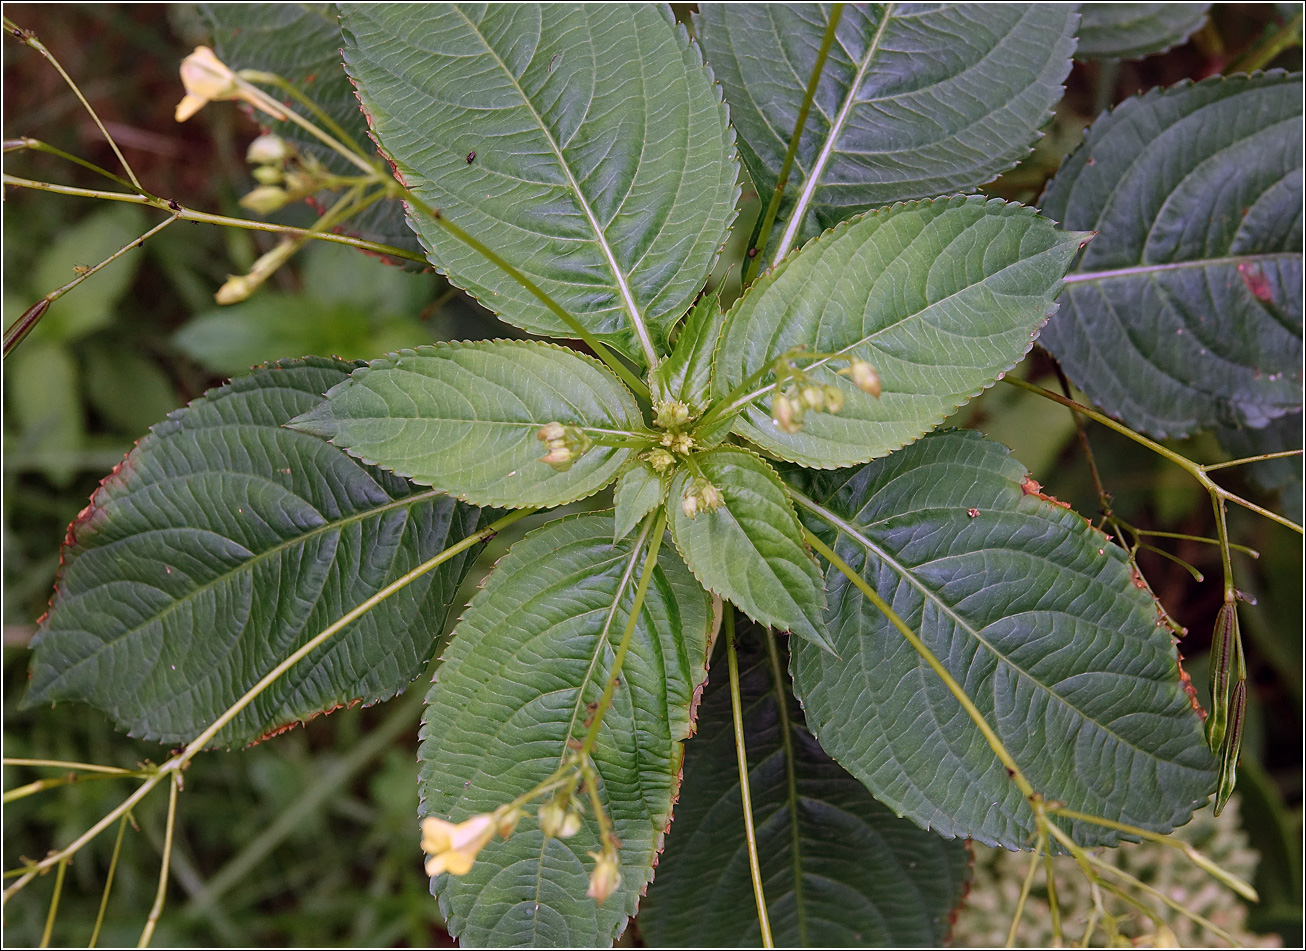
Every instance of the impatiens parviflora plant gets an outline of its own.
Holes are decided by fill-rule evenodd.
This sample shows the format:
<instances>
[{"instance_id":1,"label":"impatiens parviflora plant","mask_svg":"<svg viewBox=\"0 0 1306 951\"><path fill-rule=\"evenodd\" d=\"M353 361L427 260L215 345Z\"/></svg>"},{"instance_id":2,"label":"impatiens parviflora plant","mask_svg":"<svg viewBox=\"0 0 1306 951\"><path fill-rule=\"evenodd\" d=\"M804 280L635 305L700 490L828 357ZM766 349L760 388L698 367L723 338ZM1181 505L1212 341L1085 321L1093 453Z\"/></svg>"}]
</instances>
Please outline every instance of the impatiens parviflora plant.
<instances>
[{"instance_id":1,"label":"impatiens parviflora plant","mask_svg":"<svg viewBox=\"0 0 1306 951\"><path fill-rule=\"evenodd\" d=\"M613 488L614 509L558 517L516 543L460 617L428 695L421 750L422 848L450 932L472 944L607 944L623 931L667 848L640 921L669 944L700 940L685 908L718 882L720 941L940 943L965 883L964 837L1044 858L1069 852L1095 886L1141 901L1095 871L1088 848L1145 838L1174 848L1246 896L1254 893L1166 834L1233 778L1244 690L1232 593L1215 721L1205 737L1163 617L1125 550L1042 493L1005 448L974 433L934 430L949 414L1019 364L1070 287L1131 287L1119 264L1086 270L1084 248L1111 244L1116 222L1072 231L1022 205L965 194L1023 158L1060 95L1080 22L1074 6L703 8L693 41L664 7L463 7L211 8L221 56L202 49L186 62L187 114L202 100L241 99L273 119L273 135L250 151L258 182L247 208L342 190L313 230L281 229L284 241L219 294L242 299L309 238L340 241L437 268L508 322L532 334L583 340L589 353L533 339L441 343L359 364L313 357L266 366L213 391L152 429L70 530L59 586L37 639L30 699L90 701L136 735L187 745L83 837L20 872L6 898L100 832L207 746L250 743L340 703L390 698L424 669L474 548L518 519ZM1246 230L1198 265L1247 275L1239 317L1292 313L1292 242L1270 172L1300 179L1300 150L1259 148L1225 177L1269 182ZM1287 144L1300 77L1269 74L1200 84L1133 111L1178 122L1211 99L1237 117L1243 94L1266 101ZM769 207L751 242L747 291L726 311L704 287L732 225L740 190L736 148ZM762 766L690 743L710 661L726 653L732 726L719 729L709 687L700 730L773 751ZM1259 509L1216 485L1202 467L1087 406L1046 394L1172 458L1212 492L1231 593L1225 500ZM1286 387L1229 399L1253 426L1292 411ZM776 824L721 824L707 806L750 793ZM131 175L134 199L173 216L249 228L145 193ZM736 619L757 642L741 676L735 656ZM6 336L6 353L42 319L39 303ZM744 716L741 693L769 705L768 719ZM1264 131L1250 121L1220 134L1239 143ZM819 882L833 881L860 901L833 901ZM347 223L387 241L329 233ZM5 183L102 196L6 176Z\"/></svg>"}]
</instances>

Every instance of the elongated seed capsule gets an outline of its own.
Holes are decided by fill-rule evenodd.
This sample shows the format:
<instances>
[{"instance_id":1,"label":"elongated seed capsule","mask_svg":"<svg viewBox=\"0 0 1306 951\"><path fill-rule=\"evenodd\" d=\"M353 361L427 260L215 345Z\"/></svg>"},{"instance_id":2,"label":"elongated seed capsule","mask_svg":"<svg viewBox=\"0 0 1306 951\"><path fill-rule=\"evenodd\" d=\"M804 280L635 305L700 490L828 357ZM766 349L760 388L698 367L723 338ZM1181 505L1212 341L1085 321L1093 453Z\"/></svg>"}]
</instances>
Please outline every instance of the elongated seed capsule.
<instances>
[{"instance_id":1,"label":"elongated seed capsule","mask_svg":"<svg viewBox=\"0 0 1306 951\"><path fill-rule=\"evenodd\" d=\"M1236 769L1240 754L1246 707L1246 680L1239 680L1234 686L1230 703L1228 730L1221 762L1213 813L1218 817L1228 802L1236 785Z\"/></svg>"},{"instance_id":2,"label":"elongated seed capsule","mask_svg":"<svg viewBox=\"0 0 1306 951\"><path fill-rule=\"evenodd\" d=\"M1227 728L1230 686L1235 647L1239 636L1239 631L1236 604L1226 601L1218 612L1213 632L1210 656L1210 669L1212 700L1212 708L1206 724L1208 744L1213 752L1221 748Z\"/></svg>"}]
</instances>

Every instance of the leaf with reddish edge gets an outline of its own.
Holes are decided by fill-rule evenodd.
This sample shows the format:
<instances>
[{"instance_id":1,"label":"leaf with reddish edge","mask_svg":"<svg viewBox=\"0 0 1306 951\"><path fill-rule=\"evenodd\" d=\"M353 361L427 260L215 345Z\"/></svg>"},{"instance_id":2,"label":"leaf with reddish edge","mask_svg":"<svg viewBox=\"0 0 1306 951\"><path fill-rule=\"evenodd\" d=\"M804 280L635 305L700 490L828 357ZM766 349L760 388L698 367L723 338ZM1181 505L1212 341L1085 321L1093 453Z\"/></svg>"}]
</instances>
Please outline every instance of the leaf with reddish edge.
<instances>
[{"instance_id":1,"label":"leaf with reddish edge","mask_svg":"<svg viewBox=\"0 0 1306 951\"><path fill-rule=\"evenodd\" d=\"M360 463L318 438L283 428L282 423L321 402L324 390L345 379L356 364L320 357L267 366L210 392L158 425L107 478L69 531L52 607L37 631L28 704L77 699L101 709L134 735L172 744L191 740L287 655L367 598L476 529L479 510ZM214 745L233 746L253 741L343 703L381 701L403 690L428 661L463 573L475 551L457 556L375 607L281 677L216 736Z\"/></svg>"}]
</instances>

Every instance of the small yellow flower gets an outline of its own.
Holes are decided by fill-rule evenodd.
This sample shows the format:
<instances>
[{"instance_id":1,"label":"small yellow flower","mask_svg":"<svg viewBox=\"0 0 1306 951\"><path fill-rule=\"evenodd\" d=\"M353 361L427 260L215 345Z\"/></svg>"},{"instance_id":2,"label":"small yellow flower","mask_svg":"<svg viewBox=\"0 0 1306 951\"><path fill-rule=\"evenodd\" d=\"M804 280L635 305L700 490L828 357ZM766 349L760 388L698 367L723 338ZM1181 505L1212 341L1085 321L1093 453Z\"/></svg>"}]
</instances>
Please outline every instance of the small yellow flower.
<instances>
[{"instance_id":1,"label":"small yellow flower","mask_svg":"<svg viewBox=\"0 0 1306 951\"><path fill-rule=\"evenodd\" d=\"M422 820L422 848L428 855L425 865L427 874L432 877L443 872L448 872L455 875L464 875L470 870L478 853L490 840L498 829L499 823L494 814L480 814L457 825L431 816Z\"/></svg>"},{"instance_id":2,"label":"small yellow flower","mask_svg":"<svg viewBox=\"0 0 1306 951\"><path fill-rule=\"evenodd\" d=\"M185 121L194 115L209 102L219 100L243 99L279 119L286 119L285 113L276 108L270 99L242 85L235 72L219 60L211 48L199 45L181 64L180 73L186 94L176 109L175 117L178 122Z\"/></svg>"},{"instance_id":3,"label":"small yellow flower","mask_svg":"<svg viewBox=\"0 0 1306 951\"><path fill-rule=\"evenodd\" d=\"M595 868L590 878L587 895L595 900L598 904L602 904L608 897L620 887L621 881L618 859L616 855L605 850L602 854L591 852L586 853L596 860Z\"/></svg>"}]
</instances>

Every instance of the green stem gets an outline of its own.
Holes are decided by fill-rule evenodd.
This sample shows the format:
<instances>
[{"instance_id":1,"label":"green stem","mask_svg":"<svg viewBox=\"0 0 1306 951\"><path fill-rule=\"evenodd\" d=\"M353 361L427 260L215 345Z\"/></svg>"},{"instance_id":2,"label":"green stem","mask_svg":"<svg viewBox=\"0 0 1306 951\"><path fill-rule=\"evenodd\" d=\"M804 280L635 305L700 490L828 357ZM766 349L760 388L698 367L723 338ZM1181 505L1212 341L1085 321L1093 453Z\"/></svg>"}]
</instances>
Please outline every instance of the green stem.
<instances>
[{"instance_id":1,"label":"green stem","mask_svg":"<svg viewBox=\"0 0 1306 951\"><path fill-rule=\"evenodd\" d=\"M1131 525L1129 529L1135 536L1146 537L1157 537L1191 541L1204 544L1220 545L1219 539L1180 533L1137 528ZM1247 546L1230 542L1229 548L1245 554L1254 559L1259 559L1259 552Z\"/></svg>"},{"instance_id":2,"label":"green stem","mask_svg":"<svg viewBox=\"0 0 1306 951\"><path fill-rule=\"evenodd\" d=\"M118 184L129 188L134 187L131 182L95 164L74 155L65 152L49 144L31 137L24 136L14 140L6 140L4 144L4 152L8 152L23 149L49 154L63 159L87 169Z\"/></svg>"},{"instance_id":3,"label":"green stem","mask_svg":"<svg viewBox=\"0 0 1306 951\"><path fill-rule=\"evenodd\" d=\"M1041 836L1035 850L1031 855L1029 865L1026 872L1007 934L1005 947L1010 948L1015 947L1015 939L1019 924L1023 916L1042 854L1044 842Z\"/></svg>"},{"instance_id":4,"label":"green stem","mask_svg":"<svg viewBox=\"0 0 1306 951\"><path fill-rule=\"evenodd\" d=\"M902 635L945 685L977 727L996 756L1027 800L1031 800L1038 795L1000 739L971 699L928 647L869 584L817 536L804 526L803 533L808 543L849 579ZM789 494L795 501L824 518L834 515L802 494L790 489Z\"/></svg>"},{"instance_id":5,"label":"green stem","mask_svg":"<svg viewBox=\"0 0 1306 951\"><path fill-rule=\"evenodd\" d=\"M49 948L53 927L56 919L66 872L70 859L66 857L58 863L55 885L40 943L41 948Z\"/></svg>"},{"instance_id":6,"label":"green stem","mask_svg":"<svg viewBox=\"0 0 1306 951\"><path fill-rule=\"evenodd\" d=\"M22 315L6 330L3 341L3 356L7 357L36 326L50 304L111 263L124 255L130 250L140 247L144 241L179 219L175 213L140 236L129 242L98 264L80 273L66 284L48 293Z\"/></svg>"},{"instance_id":7,"label":"green stem","mask_svg":"<svg viewBox=\"0 0 1306 951\"><path fill-rule=\"evenodd\" d=\"M128 812L165 778L179 772L219 734L226 725L292 667L325 643L338 632L411 583L456 556L493 536L511 524L535 512L533 507L513 511L424 562L364 601L323 630L273 668L180 752L170 758L124 801L66 847L22 869L20 877L5 889L3 899L5 903L37 875L77 852L96 837L111 823Z\"/></svg>"},{"instance_id":8,"label":"green stem","mask_svg":"<svg viewBox=\"0 0 1306 951\"><path fill-rule=\"evenodd\" d=\"M1203 467L1206 471L1210 471L1237 466L1260 461L1298 456L1304 454L1302 449L1294 449L1251 456L1224 462L1204 465Z\"/></svg>"},{"instance_id":9,"label":"green stem","mask_svg":"<svg viewBox=\"0 0 1306 951\"><path fill-rule=\"evenodd\" d=\"M290 96L311 112L314 117L329 130L334 137L356 157L365 158L364 149L328 114L307 96L296 86L277 74L250 69L240 71L239 76L252 82L261 82L273 86ZM371 165L373 172L378 170Z\"/></svg>"},{"instance_id":10,"label":"green stem","mask_svg":"<svg viewBox=\"0 0 1306 951\"><path fill-rule=\"evenodd\" d=\"M155 899L138 943L138 948L148 947L161 914L166 897L175 826L177 798L182 777L178 774L172 777L169 786L169 801L165 827L165 836L162 852L161 869Z\"/></svg>"},{"instance_id":11,"label":"green stem","mask_svg":"<svg viewBox=\"0 0 1306 951\"><path fill-rule=\"evenodd\" d=\"M761 874L752 809L751 796L740 692L738 663L735 642L734 611L728 610L724 618L729 678L729 686L745 834L753 892L757 911L763 948L774 948Z\"/></svg>"},{"instance_id":12,"label":"green stem","mask_svg":"<svg viewBox=\"0 0 1306 951\"><path fill-rule=\"evenodd\" d=\"M293 110L285 107L249 81L253 77L266 82L269 74L254 71L241 71L236 74L236 84L249 94L249 101L257 105L272 116L286 119L298 126L364 172L370 174L377 174L380 170L365 158L347 147Z\"/></svg>"},{"instance_id":13,"label":"green stem","mask_svg":"<svg viewBox=\"0 0 1306 951\"><path fill-rule=\"evenodd\" d=\"M766 644L780 723L782 746L785 755L786 767L787 800L790 822L791 862L794 884L795 909L798 932L798 945L808 946L807 922L802 865L799 807L795 756L784 676L775 637L764 633L763 638Z\"/></svg>"},{"instance_id":14,"label":"green stem","mask_svg":"<svg viewBox=\"0 0 1306 951\"><path fill-rule=\"evenodd\" d=\"M1223 70L1227 74L1234 72L1251 72L1265 67L1286 49L1302 43L1303 13L1299 11L1296 15L1268 38L1255 46L1239 57Z\"/></svg>"},{"instance_id":15,"label":"green stem","mask_svg":"<svg viewBox=\"0 0 1306 951\"><path fill-rule=\"evenodd\" d=\"M786 153L783 159L773 193L749 252L750 262L742 282L743 287L748 287L756 277L762 265L766 246L780 207L813 100L843 12L844 3L835 3L830 12L830 18L808 80L804 95Z\"/></svg>"},{"instance_id":16,"label":"green stem","mask_svg":"<svg viewBox=\"0 0 1306 951\"><path fill-rule=\"evenodd\" d=\"M98 912L92 934L88 942L88 947L92 948L96 946L102 927L112 886L120 856L122 844L129 818L126 814L120 819L118 832L115 842Z\"/></svg>"},{"instance_id":17,"label":"green stem","mask_svg":"<svg viewBox=\"0 0 1306 951\"><path fill-rule=\"evenodd\" d=\"M650 392L646 384L637 378L622 361L618 358L574 317L565 310L549 295L522 272L482 242L446 218L439 210L433 208L410 191L405 191L405 197L410 200L425 214L441 228L480 254L515 280L587 344L600 360L619 376L633 392L647 400L651 399Z\"/></svg>"},{"instance_id":18,"label":"green stem","mask_svg":"<svg viewBox=\"0 0 1306 951\"><path fill-rule=\"evenodd\" d=\"M142 776L141 771L79 762L44 759L15 758L5 757L0 763L5 766L49 767L70 770L78 770L103 773L124 776Z\"/></svg>"},{"instance_id":19,"label":"green stem","mask_svg":"<svg viewBox=\"0 0 1306 951\"><path fill-rule=\"evenodd\" d=\"M96 780L119 778L114 775L99 773L88 775L78 775L74 773L70 773L64 776L39 780L4 792L2 802L7 804L50 789ZM125 773L130 776L144 776L140 773Z\"/></svg>"},{"instance_id":20,"label":"green stem","mask_svg":"<svg viewBox=\"0 0 1306 951\"><path fill-rule=\"evenodd\" d=\"M283 235L300 236L346 245L386 256L413 261L425 265L429 263L423 255L401 248L348 236L252 220L199 212L160 198L125 193L81 188L31 180L3 174L3 184L18 187L22 187L75 197L82 197L146 205L176 214L178 219Z\"/></svg>"},{"instance_id":21,"label":"green stem","mask_svg":"<svg viewBox=\"0 0 1306 951\"><path fill-rule=\"evenodd\" d=\"M1008 384L1032 392L1065 406L1125 436L1189 472L1214 497L1232 502L1301 534L1304 529L1292 521L1252 503L1221 487L1209 478L1206 473L1209 467L1193 462L1182 455L1138 433L1121 423L1080 403L1014 377L1008 376L1002 380Z\"/></svg>"},{"instance_id":22,"label":"green stem","mask_svg":"<svg viewBox=\"0 0 1306 951\"><path fill-rule=\"evenodd\" d=\"M1238 946L1239 942L1229 933L1205 917L1192 911L1181 903L1137 878L1125 870L1104 861L1091 853L1086 853L1087 860L1096 868L1118 876L1131 886L1157 900L1224 940L1232 947Z\"/></svg>"},{"instance_id":23,"label":"green stem","mask_svg":"<svg viewBox=\"0 0 1306 951\"><path fill-rule=\"evenodd\" d=\"M582 762L591 755L597 742L599 729L613 698L625 657L629 649L638 620L654 571L667 520L666 507L662 505L656 514L643 569L624 631L616 653L607 683L593 714L589 728L579 753Z\"/></svg>"},{"instance_id":24,"label":"green stem","mask_svg":"<svg viewBox=\"0 0 1306 951\"><path fill-rule=\"evenodd\" d=\"M106 127L74 81L57 60L32 31L21 28L5 16L2 22L15 38L34 49L49 62L64 80L89 114L123 167L133 187L143 195L148 195Z\"/></svg>"}]
</instances>

